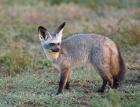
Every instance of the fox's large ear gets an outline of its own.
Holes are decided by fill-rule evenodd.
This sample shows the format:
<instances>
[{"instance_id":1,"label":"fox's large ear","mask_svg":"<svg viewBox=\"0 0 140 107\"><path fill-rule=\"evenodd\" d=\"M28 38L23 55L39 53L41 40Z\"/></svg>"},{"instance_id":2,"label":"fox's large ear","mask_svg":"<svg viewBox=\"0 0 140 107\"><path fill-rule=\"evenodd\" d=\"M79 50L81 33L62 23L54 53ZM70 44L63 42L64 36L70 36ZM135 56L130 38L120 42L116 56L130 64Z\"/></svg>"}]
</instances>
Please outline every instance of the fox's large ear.
<instances>
[{"instance_id":1,"label":"fox's large ear","mask_svg":"<svg viewBox=\"0 0 140 107\"><path fill-rule=\"evenodd\" d=\"M66 22L64 22L58 26L55 31L57 41L61 43L62 39L62 35L64 26L65 26Z\"/></svg>"},{"instance_id":2,"label":"fox's large ear","mask_svg":"<svg viewBox=\"0 0 140 107\"><path fill-rule=\"evenodd\" d=\"M44 40L51 37L51 36L47 29L41 26L39 26L38 29L39 34L39 38L40 40L44 39Z\"/></svg>"},{"instance_id":3,"label":"fox's large ear","mask_svg":"<svg viewBox=\"0 0 140 107\"><path fill-rule=\"evenodd\" d=\"M64 22L58 26L55 31L56 35L57 34L61 32L62 33L64 27L66 23L67 22Z\"/></svg>"}]
</instances>

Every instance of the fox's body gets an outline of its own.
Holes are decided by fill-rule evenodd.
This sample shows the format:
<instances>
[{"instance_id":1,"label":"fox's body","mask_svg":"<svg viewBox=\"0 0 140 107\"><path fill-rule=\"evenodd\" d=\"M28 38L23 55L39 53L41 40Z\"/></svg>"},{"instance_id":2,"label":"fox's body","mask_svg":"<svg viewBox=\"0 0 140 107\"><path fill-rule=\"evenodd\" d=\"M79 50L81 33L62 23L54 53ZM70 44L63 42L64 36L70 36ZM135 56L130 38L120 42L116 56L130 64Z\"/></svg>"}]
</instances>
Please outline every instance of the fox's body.
<instances>
[{"instance_id":1,"label":"fox's body","mask_svg":"<svg viewBox=\"0 0 140 107\"><path fill-rule=\"evenodd\" d=\"M55 49L54 47L50 49L51 46L47 45L44 42L43 47L49 49L49 52L47 49L47 56L51 58L55 66L61 71L61 75L58 89L57 94L61 93L63 88L66 87L67 89L69 88L70 76L73 68L74 68L82 64L83 63L88 63L92 65L103 79L103 83L102 87L97 91L102 92L103 92L107 83L111 86L110 87L114 88L118 87L119 84L122 79L123 79L125 67L121 56L116 45L115 44L112 40L106 37L96 34L92 33L88 33L84 34L85 33L81 33L77 34L74 34L71 36L59 42L62 42L58 44L58 40L56 43L56 45L53 41L53 43L55 46ZM61 26L59 32L63 31L63 27L65 26L59 25ZM52 42L49 43L52 44ZM50 51L51 49L51 53Z\"/></svg>"}]
</instances>

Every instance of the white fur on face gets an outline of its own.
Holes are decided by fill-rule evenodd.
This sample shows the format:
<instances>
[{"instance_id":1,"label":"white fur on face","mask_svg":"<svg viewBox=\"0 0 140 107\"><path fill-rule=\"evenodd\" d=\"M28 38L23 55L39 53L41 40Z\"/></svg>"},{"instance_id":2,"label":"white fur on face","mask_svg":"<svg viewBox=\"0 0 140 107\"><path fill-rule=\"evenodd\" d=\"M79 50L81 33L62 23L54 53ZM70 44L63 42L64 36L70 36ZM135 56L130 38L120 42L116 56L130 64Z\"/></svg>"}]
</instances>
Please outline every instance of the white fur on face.
<instances>
[{"instance_id":1,"label":"white fur on face","mask_svg":"<svg viewBox=\"0 0 140 107\"><path fill-rule=\"evenodd\" d=\"M56 43L61 43L62 41L62 37L63 29L61 29L59 33L56 34L56 38L58 42Z\"/></svg>"},{"instance_id":2,"label":"white fur on face","mask_svg":"<svg viewBox=\"0 0 140 107\"><path fill-rule=\"evenodd\" d=\"M39 39L40 41L44 40L44 39L40 33L39 34Z\"/></svg>"},{"instance_id":3,"label":"white fur on face","mask_svg":"<svg viewBox=\"0 0 140 107\"><path fill-rule=\"evenodd\" d=\"M53 39L49 42L54 43L61 43L62 41L62 36L63 28L59 33L58 32L54 38L51 38Z\"/></svg>"},{"instance_id":4,"label":"white fur on face","mask_svg":"<svg viewBox=\"0 0 140 107\"><path fill-rule=\"evenodd\" d=\"M42 45L52 43L61 43L62 41L62 35L63 29L58 33L57 33L55 37L54 37L50 35L51 36L47 38L47 35L45 39L43 38L41 34L39 34L39 40L40 40Z\"/></svg>"}]
</instances>

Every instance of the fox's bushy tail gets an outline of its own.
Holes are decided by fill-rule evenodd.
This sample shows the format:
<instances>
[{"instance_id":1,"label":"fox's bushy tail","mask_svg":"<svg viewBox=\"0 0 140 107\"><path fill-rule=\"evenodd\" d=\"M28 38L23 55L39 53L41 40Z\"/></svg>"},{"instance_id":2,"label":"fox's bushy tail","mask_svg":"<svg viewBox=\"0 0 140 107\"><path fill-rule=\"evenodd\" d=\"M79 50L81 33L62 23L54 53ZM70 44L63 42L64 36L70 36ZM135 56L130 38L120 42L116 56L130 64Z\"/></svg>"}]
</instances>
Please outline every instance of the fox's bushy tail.
<instances>
[{"instance_id":1,"label":"fox's bushy tail","mask_svg":"<svg viewBox=\"0 0 140 107\"><path fill-rule=\"evenodd\" d=\"M118 50L118 55L119 67L119 71L117 76L115 77L114 78L114 88L116 88L121 85L122 81L124 80L125 74L125 64L120 52L119 48Z\"/></svg>"},{"instance_id":2,"label":"fox's bushy tail","mask_svg":"<svg viewBox=\"0 0 140 107\"><path fill-rule=\"evenodd\" d=\"M119 67L120 65L119 69L118 80L118 82L122 82L120 81L124 80L125 72L125 64L120 52L119 48L118 50L119 56Z\"/></svg>"}]
</instances>

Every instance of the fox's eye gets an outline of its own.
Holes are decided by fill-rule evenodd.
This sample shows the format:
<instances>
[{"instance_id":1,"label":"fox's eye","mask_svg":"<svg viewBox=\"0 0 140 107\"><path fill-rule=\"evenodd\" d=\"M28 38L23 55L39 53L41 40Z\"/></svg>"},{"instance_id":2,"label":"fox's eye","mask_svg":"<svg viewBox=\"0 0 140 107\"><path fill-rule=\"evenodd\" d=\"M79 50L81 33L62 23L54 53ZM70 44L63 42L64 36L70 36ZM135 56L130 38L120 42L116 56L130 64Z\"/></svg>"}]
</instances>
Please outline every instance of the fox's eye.
<instances>
[{"instance_id":1,"label":"fox's eye","mask_svg":"<svg viewBox=\"0 0 140 107\"><path fill-rule=\"evenodd\" d=\"M50 43L49 45L51 46L55 46L55 43Z\"/></svg>"},{"instance_id":2,"label":"fox's eye","mask_svg":"<svg viewBox=\"0 0 140 107\"><path fill-rule=\"evenodd\" d=\"M57 43L57 45L60 45L60 43Z\"/></svg>"}]
</instances>

